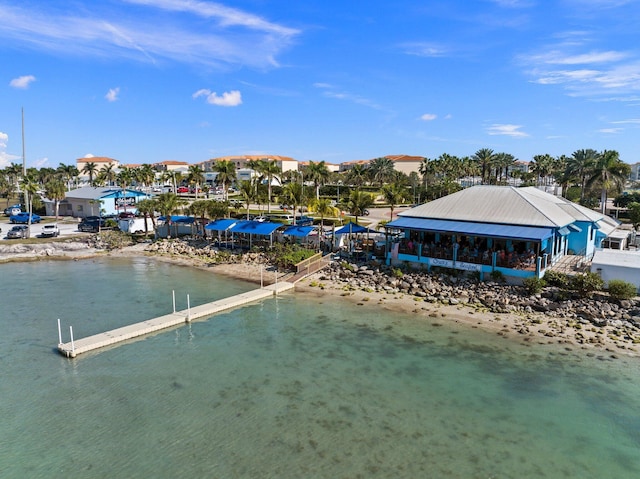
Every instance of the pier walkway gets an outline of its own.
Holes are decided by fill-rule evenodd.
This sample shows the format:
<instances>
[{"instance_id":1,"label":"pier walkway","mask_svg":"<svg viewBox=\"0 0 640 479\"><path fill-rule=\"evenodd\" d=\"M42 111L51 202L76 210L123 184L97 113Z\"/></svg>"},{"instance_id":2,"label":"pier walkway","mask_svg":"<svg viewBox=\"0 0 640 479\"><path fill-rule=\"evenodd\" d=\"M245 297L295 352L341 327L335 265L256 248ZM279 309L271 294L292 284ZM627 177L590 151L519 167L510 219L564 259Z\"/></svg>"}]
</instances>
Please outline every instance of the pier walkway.
<instances>
[{"instance_id":1,"label":"pier walkway","mask_svg":"<svg viewBox=\"0 0 640 479\"><path fill-rule=\"evenodd\" d=\"M58 343L58 350L62 355L72 358L80 354L149 334L167 328L184 324L196 319L209 316L219 312L242 306L270 297L275 296L280 293L294 288L293 282L279 282L261 288L180 311L175 312L116 329L66 343Z\"/></svg>"}]
</instances>

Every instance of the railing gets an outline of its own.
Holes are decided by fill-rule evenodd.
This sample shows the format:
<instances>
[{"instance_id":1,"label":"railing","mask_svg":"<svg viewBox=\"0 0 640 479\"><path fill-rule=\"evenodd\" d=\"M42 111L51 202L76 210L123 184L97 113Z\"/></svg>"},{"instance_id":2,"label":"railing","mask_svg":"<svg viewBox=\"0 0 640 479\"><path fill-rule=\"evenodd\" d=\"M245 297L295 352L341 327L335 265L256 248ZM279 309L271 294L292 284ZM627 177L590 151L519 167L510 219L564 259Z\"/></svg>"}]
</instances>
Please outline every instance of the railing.
<instances>
[{"instance_id":1,"label":"railing","mask_svg":"<svg viewBox=\"0 0 640 479\"><path fill-rule=\"evenodd\" d=\"M321 260L323 256L322 252L320 252L300 262L295 265L296 270L296 274L301 272L309 269L312 264Z\"/></svg>"}]
</instances>

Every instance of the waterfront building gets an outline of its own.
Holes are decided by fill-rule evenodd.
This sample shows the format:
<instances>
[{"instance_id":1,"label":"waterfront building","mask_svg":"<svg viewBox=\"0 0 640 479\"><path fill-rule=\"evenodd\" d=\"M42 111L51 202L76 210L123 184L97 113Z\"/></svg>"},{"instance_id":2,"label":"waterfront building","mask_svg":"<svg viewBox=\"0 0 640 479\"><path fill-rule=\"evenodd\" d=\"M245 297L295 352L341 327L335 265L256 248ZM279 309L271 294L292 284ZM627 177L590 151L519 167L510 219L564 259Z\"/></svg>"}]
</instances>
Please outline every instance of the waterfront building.
<instances>
[{"instance_id":1,"label":"waterfront building","mask_svg":"<svg viewBox=\"0 0 640 479\"><path fill-rule=\"evenodd\" d=\"M577 263L591 259L596 249L618 226L617 220L533 187L519 188L507 186L477 185L399 213L398 218L385 226L387 233L386 261L390 264L407 262L415 266L430 269L435 266L459 270L476 271L482 276L498 271L507 277L522 278L533 276L542 277L545 271L566 256L572 255Z\"/></svg>"},{"instance_id":2,"label":"waterfront building","mask_svg":"<svg viewBox=\"0 0 640 479\"><path fill-rule=\"evenodd\" d=\"M70 216L80 218L84 218L88 216L111 215L118 214L125 211L136 213L136 202L147 197L147 194L133 189L124 189L117 187L90 187L88 186L69 191L65 194L65 199L60 202L59 211L59 216ZM55 202L49 200L45 202L46 214L50 216L55 215Z\"/></svg>"}]
</instances>

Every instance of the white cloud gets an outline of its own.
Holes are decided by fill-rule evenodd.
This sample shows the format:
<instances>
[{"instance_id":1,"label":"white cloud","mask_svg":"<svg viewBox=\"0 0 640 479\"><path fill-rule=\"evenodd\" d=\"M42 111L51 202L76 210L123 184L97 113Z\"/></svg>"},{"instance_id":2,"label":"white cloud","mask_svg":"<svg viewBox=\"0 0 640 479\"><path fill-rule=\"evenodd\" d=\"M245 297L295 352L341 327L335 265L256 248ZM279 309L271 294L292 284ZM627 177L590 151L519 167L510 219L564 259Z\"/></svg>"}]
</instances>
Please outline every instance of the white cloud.
<instances>
[{"instance_id":1,"label":"white cloud","mask_svg":"<svg viewBox=\"0 0 640 479\"><path fill-rule=\"evenodd\" d=\"M400 45L404 52L409 55L413 55L423 57L440 57L444 56L449 53L448 49L441 45L429 42L409 42Z\"/></svg>"},{"instance_id":2,"label":"white cloud","mask_svg":"<svg viewBox=\"0 0 640 479\"><path fill-rule=\"evenodd\" d=\"M105 97L109 102L114 102L118 100L118 97L120 90L119 86L115 88L110 88Z\"/></svg>"},{"instance_id":3,"label":"white cloud","mask_svg":"<svg viewBox=\"0 0 640 479\"><path fill-rule=\"evenodd\" d=\"M207 103L212 104L218 106L230 107L237 106L242 104L241 92L237 90L233 90L229 92L225 92L220 95L207 89L202 89L195 92L192 96L193 98L197 98L201 96L205 96Z\"/></svg>"},{"instance_id":4,"label":"white cloud","mask_svg":"<svg viewBox=\"0 0 640 479\"><path fill-rule=\"evenodd\" d=\"M24 75L26 76L21 76L10 81L10 86L16 88L23 89L27 89L31 83L35 81L36 80L35 76L31 75Z\"/></svg>"},{"instance_id":5,"label":"white cloud","mask_svg":"<svg viewBox=\"0 0 640 479\"><path fill-rule=\"evenodd\" d=\"M424 121L432 121L436 119L437 117L437 115L436 114L426 113L421 116L420 119Z\"/></svg>"},{"instance_id":6,"label":"white cloud","mask_svg":"<svg viewBox=\"0 0 640 479\"><path fill-rule=\"evenodd\" d=\"M528 134L520 130L522 127L522 125L505 124L493 124L487 128L487 133L490 135L502 135L509 136L517 138L522 137L528 137Z\"/></svg>"},{"instance_id":7,"label":"white cloud","mask_svg":"<svg viewBox=\"0 0 640 479\"><path fill-rule=\"evenodd\" d=\"M49 2L37 2L25 7L0 2L0 39L11 42L18 48L30 47L39 51L43 50L65 55L120 58L126 58L149 63L156 63L161 60L217 67L238 65L259 68L277 67L276 56L289 47L300 31L267 20L257 15L211 2L180 0L127 0L138 5L134 10L120 2L108 2L96 9L89 3L63 12ZM81 16L74 11L91 12Z\"/></svg>"},{"instance_id":8,"label":"white cloud","mask_svg":"<svg viewBox=\"0 0 640 479\"><path fill-rule=\"evenodd\" d=\"M612 134L616 134L624 130L621 128L605 128L597 130L599 133Z\"/></svg>"},{"instance_id":9,"label":"white cloud","mask_svg":"<svg viewBox=\"0 0 640 479\"><path fill-rule=\"evenodd\" d=\"M6 152L6 148L8 143L9 138L8 134L0 131L0 168L3 168L9 166L16 160L20 159L20 156L10 154Z\"/></svg>"}]
</instances>

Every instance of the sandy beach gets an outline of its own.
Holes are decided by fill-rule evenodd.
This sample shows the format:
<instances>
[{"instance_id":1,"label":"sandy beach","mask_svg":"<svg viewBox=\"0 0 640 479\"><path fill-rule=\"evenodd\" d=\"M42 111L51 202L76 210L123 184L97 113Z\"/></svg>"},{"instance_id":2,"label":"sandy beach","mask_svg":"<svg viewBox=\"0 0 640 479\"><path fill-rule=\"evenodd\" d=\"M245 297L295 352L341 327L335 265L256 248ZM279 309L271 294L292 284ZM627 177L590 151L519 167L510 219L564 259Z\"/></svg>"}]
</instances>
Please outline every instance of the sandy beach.
<instances>
[{"instance_id":1,"label":"sandy beach","mask_svg":"<svg viewBox=\"0 0 640 479\"><path fill-rule=\"evenodd\" d=\"M556 345L567 351L585 350L585 354L603 359L615 359L621 356L638 356L638 338L620 335L610 326L596 328L577 324L562 318L557 318L538 313L517 314L509 313L494 313L474 304L444 304L440 302L429 302L422 298L399 292L383 292L357 289L345 282L328 279L322 270L296 283L295 291L313 301L347 301L373 311L385 310L406 313L413 316L416 321L424 321L440 325L451 323L477 329L528 345ZM61 259L74 260L99 256L148 256L188 267L195 267L217 274L255 283L268 285L276 281L275 269L254 263L229 263L217 264L207 263L198 258L186 256L153 254L147 251L149 244L145 243L109 251L91 247L85 242L71 242L30 245L17 244L0 249L0 262ZM278 271L278 281L286 280L292 274Z\"/></svg>"}]
</instances>

